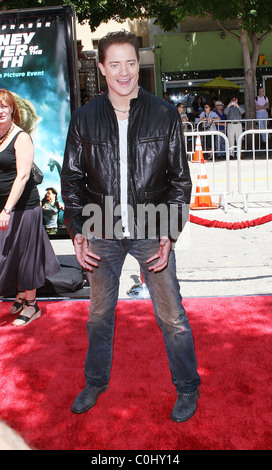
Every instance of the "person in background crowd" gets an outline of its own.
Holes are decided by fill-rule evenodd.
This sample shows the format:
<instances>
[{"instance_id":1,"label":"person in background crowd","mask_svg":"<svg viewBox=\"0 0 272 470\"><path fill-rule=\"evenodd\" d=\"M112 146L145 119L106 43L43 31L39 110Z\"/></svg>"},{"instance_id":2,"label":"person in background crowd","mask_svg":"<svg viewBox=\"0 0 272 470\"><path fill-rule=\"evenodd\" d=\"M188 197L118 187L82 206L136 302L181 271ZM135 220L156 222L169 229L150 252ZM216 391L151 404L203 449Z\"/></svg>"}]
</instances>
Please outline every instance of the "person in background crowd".
<instances>
[{"instance_id":1,"label":"person in background crowd","mask_svg":"<svg viewBox=\"0 0 272 470\"><path fill-rule=\"evenodd\" d=\"M242 127L241 120L245 111L239 104L236 96L233 96L224 111L228 121L232 121L227 123L227 133L229 141L230 149L230 156L234 157L234 152L235 142L237 146L238 139L242 132Z\"/></svg>"},{"instance_id":2,"label":"person in background crowd","mask_svg":"<svg viewBox=\"0 0 272 470\"><path fill-rule=\"evenodd\" d=\"M183 103L178 103L177 106L177 108L180 114L181 118L183 122L188 122L189 120L187 115L184 111L184 107Z\"/></svg>"},{"instance_id":3,"label":"person in background crowd","mask_svg":"<svg viewBox=\"0 0 272 470\"><path fill-rule=\"evenodd\" d=\"M214 112L215 108L215 103L218 99L218 98L215 91L211 91L211 92L208 98L207 102L210 106L210 107Z\"/></svg>"},{"instance_id":4,"label":"person in background crowd","mask_svg":"<svg viewBox=\"0 0 272 470\"><path fill-rule=\"evenodd\" d=\"M156 224L144 217L142 231L138 232L140 221L137 214L138 208L148 205L164 205L167 211L174 205L180 229L184 212L190 201L192 185L185 148L181 121L176 107L145 91L139 84L139 53L137 36L124 31L109 34L100 40L98 45L99 67L106 80L108 88L104 94L74 112L69 128L62 171L62 195L65 207L64 218L69 233L73 241L78 261L86 271L90 286L90 312L87 328L89 343L84 367L86 384L73 403L72 408L73 413L84 413L94 406L100 394L107 390L110 377L113 350L114 318L118 295L119 281L123 264L127 254L134 256L138 261L153 302L155 316L162 331L173 380L178 396L170 418L177 422L182 422L192 417L197 407L199 379L191 329L183 306L176 275L175 256L171 243L177 238L166 228L161 230L160 223ZM82 216L82 209L88 203L99 206L102 220L95 230L92 223L89 227ZM117 225L111 235L108 213L116 215L116 208L120 209ZM132 209L135 217L130 217ZM110 196L111 204L106 200Z\"/></svg>"},{"instance_id":5,"label":"person in background crowd","mask_svg":"<svg viewBox=\"0 0 272 470\"><path fill-rule=\"evenodd\" d=\"M224 112L223 105L222 101L218 100L215 103L215 112L218 116L220 121L216 126L217 130L225 134L226 134L226 121L226 116ZM216 148L216 157L220 158L225 157L225 142L224 138L220 136L216 136L215 142Z\"/></svg>"},{"instance_id":6,"label":"person in background crowd","mask_svg":"<svg viewBox=\"0 0 272 470\"><path fill-rule=\"evenodd\" d=\"M164 101L171 103L169 95L166 91L165 93L164 91L163 96Z\"/></svg>"},{"instance_id":7,"label":"person in background crowd","mask_svg":"<svg viewBox=\"0 0 272 470\"><path fill-rule=\"evenodd\" d=\"M200 127L200 130L209 131L215 131L216 129L214 122L219 120L219 118L217 114L213 111L212 111L211 107L207 102L204 106L204 111L201 113L199 118L199 122L203 122L203 128ZM212 146L212 136L207 134L207 138L205 135L204 142L206 139L206 142L205 146L207 150L211 150ZM208 161L209 159L210 161L213 157L212 153L207 156Z\"/></svg>"},{"instance_id":8,"label":"person in background crowd","mask_svg":"<svg viewBox=\"0 0 272 470\"><path fill-rule=\"evenodd\" d=\"M266 129L267 127L267 120L268 116L269 102L268 98L264 95L264 90L261 86L258 91L258 95L255 100L256 113L256 117L259 121L258 120L259 129ZM262 133L264 134L261 134L261 139L264 144L266 141L266 134Z\"/></svg>"},{"instance_id":9,"label":"person in background crowd","mask_svg":"<svg viewBox=\"0 0 272 470\"><path fill-rule=\"evenodd\" d=\"M198 96L196 101L193 107L193 115L195 120L195 124L197 124L199 122L199 118L201 113L204 109L204 103L201 96Z\"/></svg>"},{"instance_id":10,"label":"person in background crowd","mask_svg":"<svg viewBox=\"0 0 272 470\"><path fill-rule=\"evenodd\" d=\"M42 201L43 224L44 224L46 231L48 235L53 235L57 234L58 228L58 217L59 211L64 209L64 205L58 200L58 194L56 189L52 187L46 189L46 194Z\"/></svg>"},{"instance_id":11,"label":"person in background crowd","mask_svg":"<svg viewBox=\"0 0 272 470\"><path fill-rule=\"evenodd\" d=\"M215 131L216 129L216 127L214 123L215 121L219 121L219 116L212 110L210 105L207 102L204 106L204 111L202 111L199 118L199 122L203 122L204 126L204 130L210 130Z\"/></svg>"},{"instance_id":12,"label":"person in background crowd","mask_svg":"<svg viewBox=\"0 0 272 470\"><path fill-rule=\"evenodd\" d=\"M39 195L31 170L34 156L34 148L30 136L19 127L20 117L17 104L12 94L7 89L0 89L0 295L5 296L16 295L15 301L9 310L12 315L20 314L12 324L16 326L25 326L40 316L41 311L36 302L36 289L44 285L46 276L58 272L60 267L42 223L42 214Z\"/></svg>"}]
</instances>

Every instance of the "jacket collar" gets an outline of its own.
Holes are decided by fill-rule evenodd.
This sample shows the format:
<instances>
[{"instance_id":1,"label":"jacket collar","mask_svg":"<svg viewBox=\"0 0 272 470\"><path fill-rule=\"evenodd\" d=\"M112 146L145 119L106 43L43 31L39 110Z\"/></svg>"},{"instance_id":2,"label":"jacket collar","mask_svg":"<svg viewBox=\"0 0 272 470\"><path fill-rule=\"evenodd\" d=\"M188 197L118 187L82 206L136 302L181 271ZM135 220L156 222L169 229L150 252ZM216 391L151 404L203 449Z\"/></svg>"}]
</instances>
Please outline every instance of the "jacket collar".
<instances>
[{"instance_id":1,"label":"jacket collar","mask_svg":"<svg viewBox=\"0 0 272 470\"><path fill-rule=\"evenodd\" d=\"M130 104L130 106L131 108L136 106L137 104L141 102L143 98L145 93L146 93L144 89L143 89L141 85L138 85L139 89L138 95L137 98L135 98L131 99ZM103 96L112 107L111 102L109 99L109 92L107 88L103 94Z\"/></svg>"}]
</instances>

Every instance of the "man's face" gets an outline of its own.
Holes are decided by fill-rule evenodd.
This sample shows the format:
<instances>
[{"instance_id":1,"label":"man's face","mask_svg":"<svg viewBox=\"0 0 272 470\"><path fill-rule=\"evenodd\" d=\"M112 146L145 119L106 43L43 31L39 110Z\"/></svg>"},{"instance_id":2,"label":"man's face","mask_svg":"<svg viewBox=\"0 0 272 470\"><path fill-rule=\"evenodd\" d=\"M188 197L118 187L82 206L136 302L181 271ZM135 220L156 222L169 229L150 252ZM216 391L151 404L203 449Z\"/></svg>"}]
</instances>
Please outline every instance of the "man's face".
<instances>
[{"instance_id":1,"label":"man's face","mask_svg":"<svg viewBox=\"0 0 272 470\"><path fill-rule=\"evenodd\" d=\"M110 46L107 50L104 64L100 63L99 66L102 74L105 76L109 91L109 97L112 99L122 97L136 98L138 95L138 87L139 65L134 47L129 44L116 44Z\"/></svg>"}]
</instances>

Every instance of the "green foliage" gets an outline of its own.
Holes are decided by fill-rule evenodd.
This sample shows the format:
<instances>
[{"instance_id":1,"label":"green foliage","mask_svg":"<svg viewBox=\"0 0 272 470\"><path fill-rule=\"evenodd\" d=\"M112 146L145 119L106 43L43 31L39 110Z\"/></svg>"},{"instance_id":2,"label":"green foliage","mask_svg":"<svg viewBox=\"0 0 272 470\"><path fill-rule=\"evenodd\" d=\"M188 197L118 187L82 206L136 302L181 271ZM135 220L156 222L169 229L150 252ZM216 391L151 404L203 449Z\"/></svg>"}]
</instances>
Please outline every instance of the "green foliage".
<instances>
[{"instance_id":1,"label":"green foliage","mask_svg":"<svg viewBox=\"0 0 272 470\"><path fill-rule=\"evenodd\" d=\"M73 0L72 2L68 0L2 0L1 5L1 9L19 9L43 7L47 7L56 5L74 5L79 22L88 22L93 32L102 22L106 22L111 19L121 22L128 18L132 19L141 17L144 18L155 18L157 23L166 31L172 30L189 15L203 17L208 15L214 20L218 20L223 23L228 19L238 19L241 27L248 31L248 33L257 32L262 33L271 30L272 20L272 0L231 0L218 2L218 0Z\"/></svg>"},{"instance_id":2,"label":"green foliage","mask_svg":"<svg viewBox=\"0 0 272 470\"><path fill-rule=\"evenodd\" d=\"M255 107L254 98L256 79L256 69L259 50L262 41L272 30L272 0L227 0L223 1L213 0L71 0L0 0L1 10L8 10L67 5L73 5L80 23L88 22L92 32L102 23L113 19L121 23L127 19L144 18L151 18L166 31L171 31L188 16L208 17L217 22L228 32L240 40L244 62L246 117L255 118ZM234 33L225 29L226 20L237 20L238 31Z\"/></svg>"}]
</instances>

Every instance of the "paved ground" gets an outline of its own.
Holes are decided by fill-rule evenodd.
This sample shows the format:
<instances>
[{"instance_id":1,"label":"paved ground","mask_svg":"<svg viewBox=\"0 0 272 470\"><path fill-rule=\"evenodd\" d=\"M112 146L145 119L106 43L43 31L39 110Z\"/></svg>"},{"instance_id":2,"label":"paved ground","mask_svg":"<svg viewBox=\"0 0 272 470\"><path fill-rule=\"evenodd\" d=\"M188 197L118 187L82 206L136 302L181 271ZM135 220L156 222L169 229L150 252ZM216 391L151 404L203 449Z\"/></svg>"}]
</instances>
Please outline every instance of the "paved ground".
<instances>
[{"instance_id":1,"label":"paved ground","mask_svg":"<svg viewBox=\"0 0 272 470\"><path fill-rule=\"evenodd\" d=\"M177 272L183 297L272 294L272 222L249 229L232 230L208 228L192 223L187 223L176 248ZM244 220L252 220L272 213L272 193L250 194L248 198L248 211L244 213L242 198L238 192L237 161L230 161L230 180L231 192L227 197L227 213L221 208L210 210L192 211L192 214L204 219L219 220L226 222L240 222ZM130 298L127 293L135 283L139 283L139 264L129 255L125 262L121 279L119 295L120 299ZM226 187L226 162L216 162L214 168L212 163L206 162L205 166L211 191L224 192ZM268 168L272 177L272 162L258 161L257 166L256 179L257 189L261 191L266 190L265 174ZM253 163L249 161L242 161L242 178L243 190L252 189L252 177ZM56 254L74 254L73 247L70 240L52 240ZM198 171L198 164L190 163L191 175L195 187ZM220 198L215 194L211 199L217 203ZM270 177L270 188L272 186Z\"/></svg>"}]
</instances>

